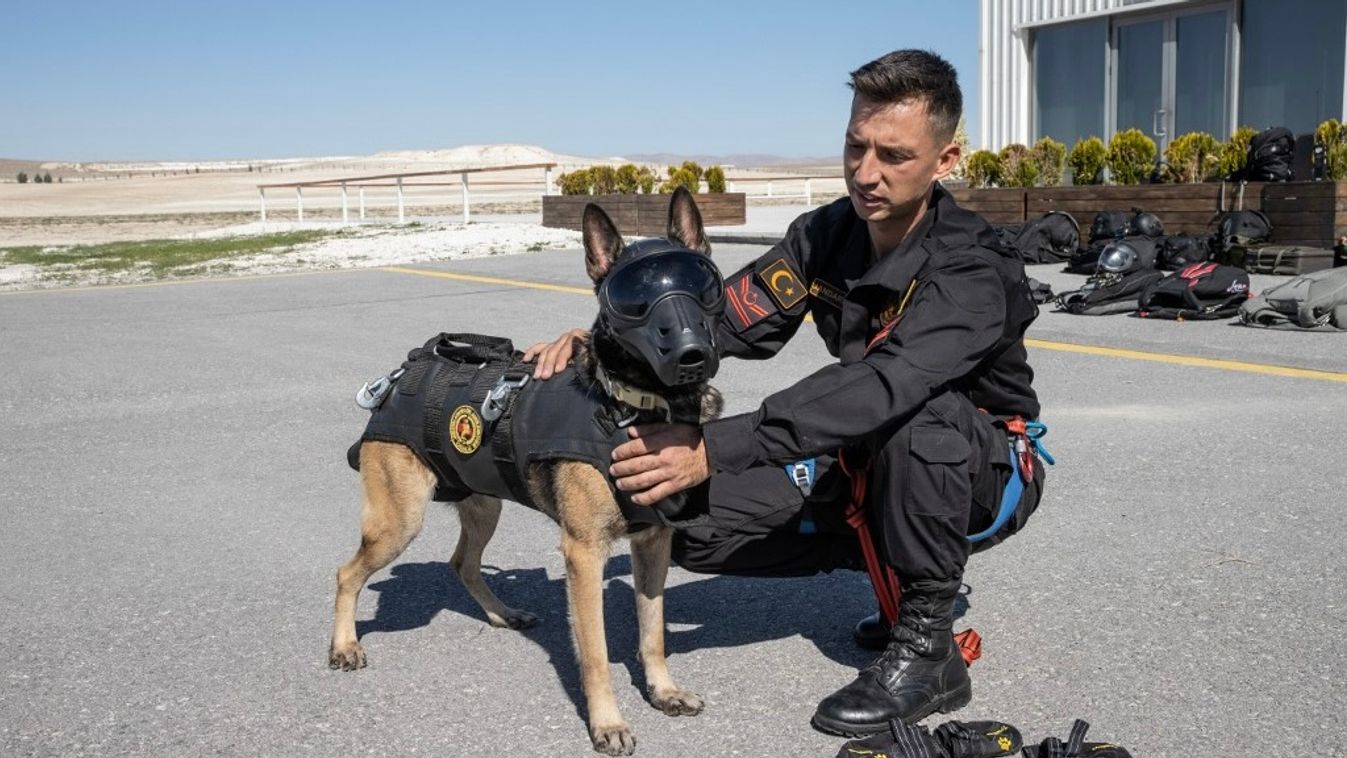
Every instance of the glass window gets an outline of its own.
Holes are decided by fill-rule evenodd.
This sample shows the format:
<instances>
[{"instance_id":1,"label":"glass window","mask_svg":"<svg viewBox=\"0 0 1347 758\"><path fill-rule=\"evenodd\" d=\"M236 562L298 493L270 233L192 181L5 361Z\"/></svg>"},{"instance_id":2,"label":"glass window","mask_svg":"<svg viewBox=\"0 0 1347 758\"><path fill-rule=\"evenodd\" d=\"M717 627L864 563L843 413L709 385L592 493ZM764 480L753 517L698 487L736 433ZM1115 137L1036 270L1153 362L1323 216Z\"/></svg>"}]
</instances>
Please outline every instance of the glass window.
<instances>
[{"instance_id":1,"label":"glass window","mask_svg":"<svg viewBox=\"0 0 1347 758\"><path fill-rule=\"evenodd\" d=\"M1071 147L1077 140L1090 136L1104 137L1104 108L1106 97L1106 66L1108 22L1102 19L1046 28L1036 32L1034 43L1035 138L1049 136Z\"/></svg>"},{"instance_id":2,"label":"glass window","mask_svg":"<svg viewBox=\"0 0 1347 758\"><path fill-rule=\"evenodd\" d=\"M1241 27L1240 107L1239 124L1261 129L1283 125L1298 134L1311 133L1322 120L1343 117L1344 38L1347 33L1347 3L1321 0L1244 0Z\"/></svg>"}]
</instances>

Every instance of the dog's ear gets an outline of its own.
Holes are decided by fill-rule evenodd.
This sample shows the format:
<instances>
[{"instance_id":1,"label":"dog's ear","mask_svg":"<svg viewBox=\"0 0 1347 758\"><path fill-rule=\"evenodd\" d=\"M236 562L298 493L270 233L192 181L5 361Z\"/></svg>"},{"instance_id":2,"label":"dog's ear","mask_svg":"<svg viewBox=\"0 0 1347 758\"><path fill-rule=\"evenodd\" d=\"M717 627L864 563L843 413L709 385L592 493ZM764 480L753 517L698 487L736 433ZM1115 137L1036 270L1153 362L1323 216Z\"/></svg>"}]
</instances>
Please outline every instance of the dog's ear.
<instances>
[{"instance_id":1,"label":"dog's ear","mask_svg":"<svg viewBox=\"0 0 1347 758\"><path fill-rule=\"evenodd\" d=\"M684 187L680 186L674 192L670 204L667 233L667 237L682 244L687 249L697 251L709 256L711 252L710 246L706 239L702 218L691 193Z\"/></svg>"},{"instance_id":2,"label":"dog's ear","mask_svg":"<svg viewBox=\"0 0 1347 758\"><path fill-rule=\"evenodd\" d=\"M598 205L590 203L585 206L582 223L583 241L586 254L586 268L590 277L596 284L603 279L623 249L623 240L611 218Z\"/></svg>"}]
</instances>

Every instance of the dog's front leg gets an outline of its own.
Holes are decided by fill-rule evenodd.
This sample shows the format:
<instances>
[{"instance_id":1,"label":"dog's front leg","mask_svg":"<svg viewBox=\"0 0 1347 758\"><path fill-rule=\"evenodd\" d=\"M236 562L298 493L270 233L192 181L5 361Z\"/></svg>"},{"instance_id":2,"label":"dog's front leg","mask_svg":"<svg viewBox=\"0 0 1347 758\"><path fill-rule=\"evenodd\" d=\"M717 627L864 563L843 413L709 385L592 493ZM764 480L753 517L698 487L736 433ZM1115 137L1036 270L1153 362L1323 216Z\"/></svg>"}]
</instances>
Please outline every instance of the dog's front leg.
<instances>
[{"instance_id":1,"label":"dog's front leg","mask_svg":"<svg viewBox=\"0 0 1347 758\"><path fill-rule=\"evenodd\" d=\"M633 580L640 638L640 652L651 704L669 716L696 715L703 710L703 701L697 694L678 688L668 671L665 654L664 591L671 551L672 529L659 527L647 529L631 538Z\"/></svg>"},{"instance_id":2,"label":"dog's front leg","mask_svg":"<svg viewBox=\"0 0 1347 758\"><path fill-rule=\"evenodd\" d=\"M612 689L603 619L602 574L607 555L607 545L598 540L578 538L563 528L561 548L566 562L569 615L581 671L582 686L587 702L590 735L595 750L610 755L631 755L635 748L635 739L617 708Z\"/></svg>"}]
</instances>

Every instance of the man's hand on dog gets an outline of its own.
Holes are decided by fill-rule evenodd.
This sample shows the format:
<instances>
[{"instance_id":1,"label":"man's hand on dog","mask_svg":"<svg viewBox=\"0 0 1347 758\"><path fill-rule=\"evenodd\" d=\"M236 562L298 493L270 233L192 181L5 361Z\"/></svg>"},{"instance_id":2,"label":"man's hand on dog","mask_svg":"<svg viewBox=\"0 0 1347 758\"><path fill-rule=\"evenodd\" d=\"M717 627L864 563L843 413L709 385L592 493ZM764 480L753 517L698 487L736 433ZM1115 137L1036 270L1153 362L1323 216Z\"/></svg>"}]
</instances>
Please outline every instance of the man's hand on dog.
<instances>
[{"instance_id":1,"label":"man's hand on dog","mask_svg":"<svg viewBox=\"0 0 1347 758\"><path fill-rule=\"evenodd\" d=\"M631 496L631 501L639 505L651 505L676 493L699 484L710 477L710 469L700 428L685 424L651 424L631 427L628 432L632 440L617 447L613 452L614 464L609 468L620 490L637 493Z\"/></svg>"},{"instance_id":2,"label":"man's hand on dog","mask_svg":"<svg viewBox=\"0 0 1347 758\"><path fill-rule=\"evenodd\" d=\"M536 357L537 361L532 377L536 379L545 380L563 371L573 357L577 343L588 339L589 331L577 328L569 330L552 342L543 342L532 345L524 353L522 359L525 364Z\"/></svg>"}]
</instances>

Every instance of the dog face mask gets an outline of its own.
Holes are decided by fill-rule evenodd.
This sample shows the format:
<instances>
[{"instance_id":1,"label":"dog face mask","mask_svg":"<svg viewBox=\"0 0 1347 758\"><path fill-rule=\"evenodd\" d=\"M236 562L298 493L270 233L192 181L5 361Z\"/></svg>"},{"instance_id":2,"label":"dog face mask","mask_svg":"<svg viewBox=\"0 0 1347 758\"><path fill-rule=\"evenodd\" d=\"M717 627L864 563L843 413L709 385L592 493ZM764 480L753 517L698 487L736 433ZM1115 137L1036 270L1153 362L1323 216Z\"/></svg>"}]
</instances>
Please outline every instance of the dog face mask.
<instances>
[{"instance_id":1,"label":"dog face mask","mask_svg":"<svg viewBox=\"0 0 1347 758\"><path fill-rule=\"evenodd\" d=\"M633 357L645 362L664 385L671 387L707 381L718 370L718 356L715 344L716 325L724 309L724 285L719 271L706 256L667 239L652 239L638 242L627 247L599 286L600 317L616 341Z\"/></svg>"}]
</instances>

